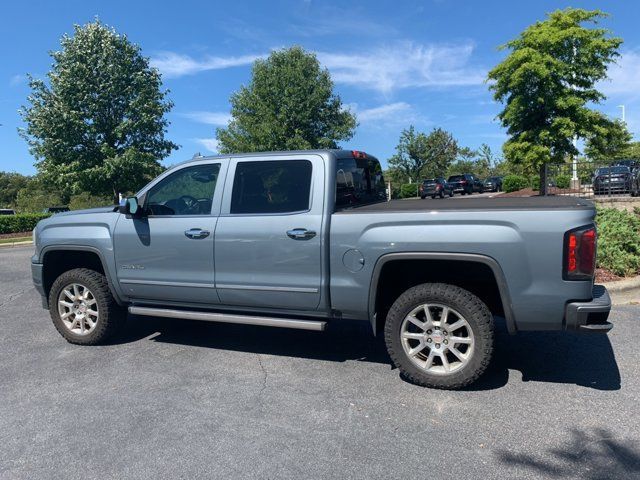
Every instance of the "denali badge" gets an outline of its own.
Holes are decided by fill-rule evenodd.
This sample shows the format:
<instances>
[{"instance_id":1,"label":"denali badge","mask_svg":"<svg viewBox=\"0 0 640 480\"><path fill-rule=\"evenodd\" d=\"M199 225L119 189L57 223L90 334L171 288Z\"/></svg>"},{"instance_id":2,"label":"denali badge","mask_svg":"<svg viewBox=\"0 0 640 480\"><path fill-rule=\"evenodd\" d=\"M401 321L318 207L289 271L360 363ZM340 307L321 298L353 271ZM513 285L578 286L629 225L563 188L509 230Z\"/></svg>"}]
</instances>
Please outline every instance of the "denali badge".
<instances>
[{"instance_id":1,"label":"denali badge","mask_svg":"<svg viewBox=\"0 0 640 480\"><path fill-rule=\"evenodd\" d=\"M142 265L132 264L130 265L122 265L121 268L124 269L137 269L142 270L146 268Z\"/></svg>"}]
</instances>

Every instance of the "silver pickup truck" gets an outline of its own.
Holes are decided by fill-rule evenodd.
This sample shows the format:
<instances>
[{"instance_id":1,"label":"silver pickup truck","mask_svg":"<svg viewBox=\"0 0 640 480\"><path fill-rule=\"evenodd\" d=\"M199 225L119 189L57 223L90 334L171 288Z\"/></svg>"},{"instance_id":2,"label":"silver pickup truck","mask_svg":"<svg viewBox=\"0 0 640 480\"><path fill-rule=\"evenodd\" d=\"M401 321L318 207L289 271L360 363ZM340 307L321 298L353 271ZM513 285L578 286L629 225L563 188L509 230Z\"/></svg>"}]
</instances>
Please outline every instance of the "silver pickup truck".
<instances>
[{"instance_id":1,"label":"silver pickup truck","mask_svg":"<svg viewBox=\"0 0 640 480\"><path fill-rule=\"evenodd\" d=\"M362 151L324 150L199 157L170 169L119 206L58 214L39 223L34 231L33 280L58 331L72 344L91 345L105 341L123 324L128 310L131 314L316 330L323 330L328 323L350 318L370 322L374 334L383 333L391 360L409 380L421 385L439 388L461 388L475 381L490 363L494 346L494 318L503 317L509 332L541 330L609 331L610 298L603 286L594 285L596 246L593 203L570 197L448 199L432 201L410 200L387 201L380 162Z\"/></svg>"}]
</instances>

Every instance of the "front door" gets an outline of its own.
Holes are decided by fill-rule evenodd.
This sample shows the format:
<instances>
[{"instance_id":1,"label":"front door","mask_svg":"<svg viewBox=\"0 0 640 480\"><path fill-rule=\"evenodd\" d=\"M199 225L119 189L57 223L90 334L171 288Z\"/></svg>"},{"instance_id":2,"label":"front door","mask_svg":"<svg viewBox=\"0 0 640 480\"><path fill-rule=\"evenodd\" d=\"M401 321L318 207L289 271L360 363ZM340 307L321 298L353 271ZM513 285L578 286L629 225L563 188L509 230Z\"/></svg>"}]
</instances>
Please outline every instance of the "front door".
<instances>
[{"instance_id":1,"label":"front door","mask_svg":"<svg viewBox=\"0 0 640 480\"><path fill-rule=\"evenodd\" d=\"M132 299L214 304L219 303L214 283L214 234L219 210L221 185L217 185L222 163L200 163L185 166L162 177L143 194L144 217L133 218L122 215L115 226L115 255L119 282L124 292Z\"/></svg>"},{"instance_id":2,"label":"front door","mask_svg":"<svg viewBox=\"0 0 640 480\"><path fill-rule=\"evenodd\" d=\"M310 154L299 158L284 157L260 159L252 158L233 160L229 167L229 175L225 188L225 197L215 236L216 287L222 303L228 305L285 309L315 310L319 305L321 293L321 260L324 178L324 163L321 156Z\"/></svg>"}]
</instances>

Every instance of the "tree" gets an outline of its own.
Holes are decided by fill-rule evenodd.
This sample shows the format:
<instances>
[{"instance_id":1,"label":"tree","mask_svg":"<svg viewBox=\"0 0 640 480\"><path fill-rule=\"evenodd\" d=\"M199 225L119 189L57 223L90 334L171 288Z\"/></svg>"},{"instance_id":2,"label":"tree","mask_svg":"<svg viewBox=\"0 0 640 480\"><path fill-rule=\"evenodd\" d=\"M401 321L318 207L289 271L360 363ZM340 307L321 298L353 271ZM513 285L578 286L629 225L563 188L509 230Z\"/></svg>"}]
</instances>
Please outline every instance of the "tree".
<instances>
[{"instance_id":1,"label":"tree","mask_svg":"<svg viewBox=\"0 0 640 480\"><path fill-rule=\"evenodd\" d=\"M585 28L583 24L595 24L607 15L597 10L591 11L580 9L569 8L552 12L545 21L537 22L501 48L512 50L506 59L489 72L488 77L496 100L505 103L498 117L510 136L503 146L504 156L511 162L523 165L528 171L543 170L542 166L549 162L563 162L567 155L575 156L578 152L571 141L574 136L588 140L610 126L611 122L601 113L590 108L588 104L598 104L606 97L595 88L596 83L606 78L608 65L617 57L621 39L610 37L608 30L600 28Z\"/></svg>"},{"instance_id":2,"label":"tree","mask_svg":"<svg viewBox=\"0 0 640 480\"><path fill-rule=\"evenodd\" d=\"M473 150L467 147L463 147L459 149L457 159L448 167L448 175L470 173L482 178L490 175L490 161L478 151ZM483 144L483 146L488 148L489 147ZM484 151L484 155L488 152Z\"/></svg>"},{"instance_id":3,"label":"tree","mask_svg":"<svg viewBox=\"0 0 640 480\"><path fill-rule=\"evenodd\" d=\"M166 98L167 92L161 90L161 77L158 71L150 67L148 59L142 56L140 47L97 20L84 26L74 26L74 36L64 35L61 40L61 50L50 53L54 61L51 71L47 74L48 82L30 77L31 94L28 98L29 106L22 107L21 114L27 125L21 132L37 161L36 165L45 182L55 185L65 195L87 191L95 195L108 195L116 199L119 192L134 191L163 170L159 161L178 146L164 138L168 124L164 116L173 106Z\"/></svg>"},{"instance_id":4,"label":"tree","mask_svg":"<svg viewBox=\"0 0 640 480\"><path fill-rule=\"evenodd\" d=\"M400 170L413 182L419 181L421 177L434 177L444 175L448 167L455 159L459 151L457 142L450 133L440 128L436 128L428 135L416 131L413 125L401 132L399 142L396 148L396 154L387 161L390 167Z\"/></svg>"},{"instance_id":5,"label":"tree","mask_svg":"<svg viewBox=\"0 0 640 480\"><path fill-rule=\"evenodd\" d=\"M268 58L257 60L253 66L251 82L233 94L230 99L232 118L227 128L217 128L217 139L221 153L326 148L337 148L338 141L351 139L356 125L356 118L351 112L345 109L339 96L333 93L333 83L327 68L322 68L315 55L304 51L301 47L294 47L273 52Z\"/></svg>"},{"instance_id":6,"label":"tree","mask_svg":"<svg viewBox=\"0 0 640 480\"><path fill-rule=\"evenodd\" d=\"M22 189L26 187L30 180L30 177L24 176L20 174L12 172L0 172L0 208L5 208L15 206L18 192Z\"/></svg>"},{"instance_id":7,"label":"tree","mask_svg":"<svg viewBox=\"0 0 640 480\"><path fill-rule=\"evenodd\" d=\"M617 120L610 123L609 128L601 128L601 133L592 137L587 140L585 148L585 154L592 160L604 162L628 158L628 154L631 147L632 136L624 122Z\"/></svg>"}]
</instances>

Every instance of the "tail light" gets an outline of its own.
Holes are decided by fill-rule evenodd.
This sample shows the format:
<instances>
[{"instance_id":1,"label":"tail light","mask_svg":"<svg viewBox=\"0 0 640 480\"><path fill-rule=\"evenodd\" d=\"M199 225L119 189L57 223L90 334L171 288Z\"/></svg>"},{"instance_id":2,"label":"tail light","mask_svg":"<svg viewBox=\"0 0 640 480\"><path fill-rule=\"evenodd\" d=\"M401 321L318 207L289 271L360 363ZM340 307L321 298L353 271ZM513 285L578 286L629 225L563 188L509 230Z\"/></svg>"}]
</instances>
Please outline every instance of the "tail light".
<instances>
[{"instance_id":1,"label":"tail light","mask_svg":"<svg viewBox=\"0 0 640 480\"><path fill-rule=\"evenodd\" d=\"M464 185L468 184L467 183L467 181L466 180L462 180L460 183Z\"/></svg>"},{"instance_id":2,"label":"tail light","mask_svg":"<svg viewBox=\"0 0 640 480\"><path fill-rule=\"evenodd\" d=\"M420 192L424 191L424 186L422 185L419 186L419 191L422 191Z\"/></svg>"},{"instance_id":3,"label":"tail light","mask_svg":"<svg viewBox=\"0 0 640 480\"><path fill-rule=\"evenodd\" d=\"M440 190L442 189L442 185L441 184L437 184L436 189L436 190Z\"/></svg>"},{"instance_id":4,"label":"tail light","mask_svg":"<svg viewBox=\"0 0 640 480\"><path fill-rule=\"evenodd\" d=\"M565 233L564 244L564 255L563 278L566 280L592 280L594 275L596 262L596 248L597 236L595 226L583 227Z\"/></svg>"},{"instance_id":5,"label":"tail light","mask_svg":"<svg viewBox=\"0 0 640 480\"><path fill-rule=\"evenodd\" d=\"M368 158L365 152L353 150L351 153L352 153L353 158L362 159Z\"/></svg>"}]
</instances>

